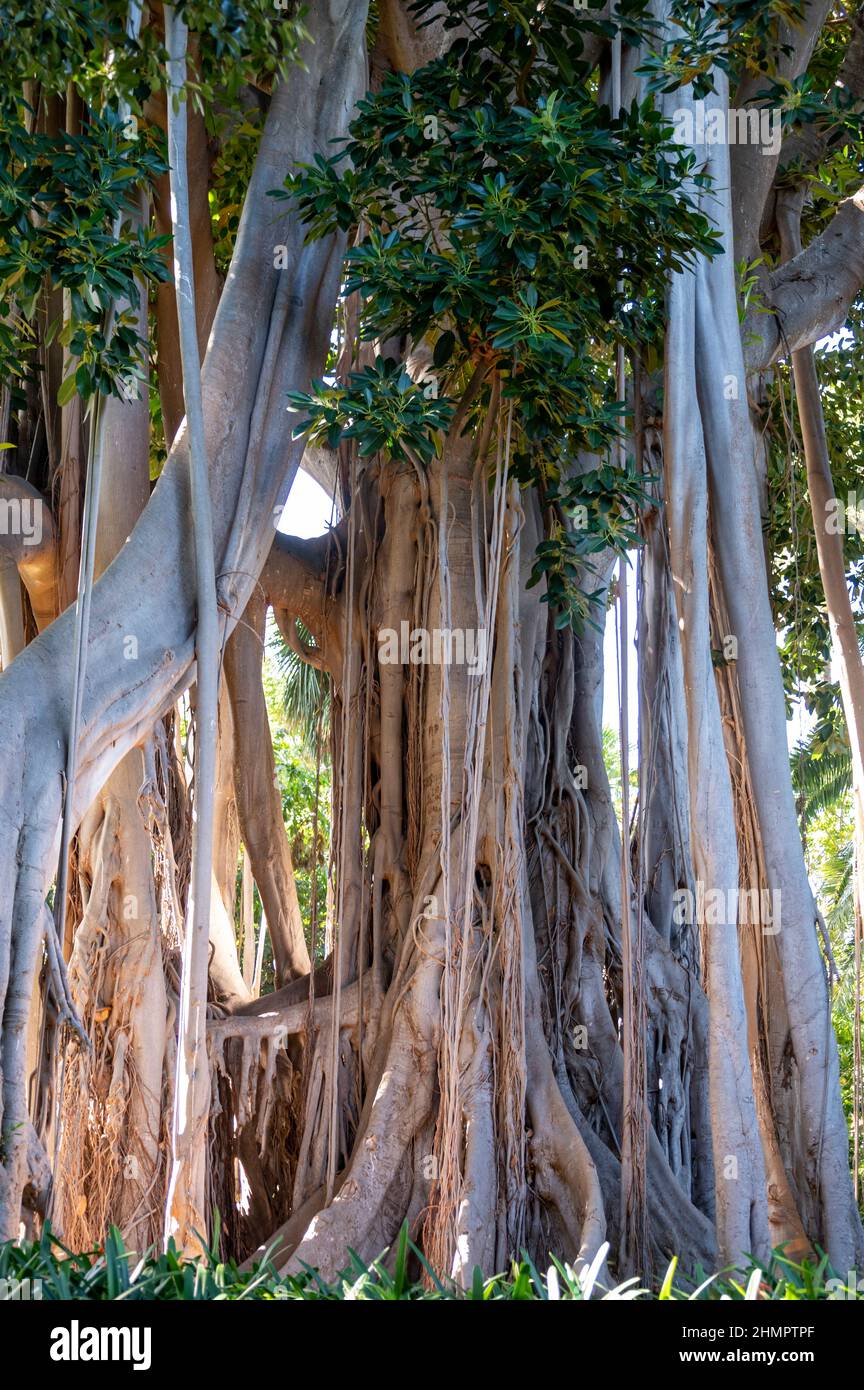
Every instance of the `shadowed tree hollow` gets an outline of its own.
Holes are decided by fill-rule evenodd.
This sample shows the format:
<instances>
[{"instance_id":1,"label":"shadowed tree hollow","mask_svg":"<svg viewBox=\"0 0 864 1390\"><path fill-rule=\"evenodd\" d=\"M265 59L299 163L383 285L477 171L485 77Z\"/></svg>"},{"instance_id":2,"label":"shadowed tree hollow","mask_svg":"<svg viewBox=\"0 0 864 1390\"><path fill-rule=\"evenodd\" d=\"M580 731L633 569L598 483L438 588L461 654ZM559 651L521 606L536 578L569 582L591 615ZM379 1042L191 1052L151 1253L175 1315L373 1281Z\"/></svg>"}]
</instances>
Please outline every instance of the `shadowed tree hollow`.
<instances>
[{"instance_id":1,"label":"shadowed tree hollow","mask_svg":"<svg viewBox=\"0 0 864 1390\"><path fill-rule=\"evenodd\" d=\"M802 711L824 756L849 758L857 809L848 848L861 878L861 533L840 526L862 425L843 383L859 381L864 250L862 12L826 3L589 5L330 0L276 7L74 1L60 24L43 3L26 24L0 3L6 89L0 107L0 427L0 1239L51 1226L75 1249L100 1241L113 1222L137 1251L171 1236L192 1252L219 1212L222 1253L243 1260L274 1244L279 1267L335 1272L392 1244L404 1222L430 1265L464 1283L519 1253L590 1263L650 1279L676 1254L684 1271L823 1250L843 1272L864 1257L856 1193L861 1118L859 999L853 1075L843 1069L832 1022L835 958L808 872L807 809L792 780L786 716ZM311 868L302 892L268 716L268 648L278 640L315 765ZM301 465L332 497L332 525L318 539L294 536L289 491Z\"/></svg>"}]
</instances>

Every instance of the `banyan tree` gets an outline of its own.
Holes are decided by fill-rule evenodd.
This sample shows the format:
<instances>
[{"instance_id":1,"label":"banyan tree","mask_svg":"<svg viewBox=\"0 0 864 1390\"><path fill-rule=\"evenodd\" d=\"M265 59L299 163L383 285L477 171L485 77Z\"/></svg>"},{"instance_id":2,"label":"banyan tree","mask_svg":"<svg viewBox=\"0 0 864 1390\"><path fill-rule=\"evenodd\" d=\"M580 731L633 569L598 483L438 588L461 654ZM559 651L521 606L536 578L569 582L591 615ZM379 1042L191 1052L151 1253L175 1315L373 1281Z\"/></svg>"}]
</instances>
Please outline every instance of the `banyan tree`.
<instances>
[{"instance_id":1,"label":"banyan tree","mask_svg":"<svg viewBox=\"0 0 864 1390\"><path fill-rule=\"evenodd\" d=\"M218 1224L224 1253L332 1272L390 1246L404 1224L431 1267L464 1281L520 1252L590 1262L605 1243L614 1270L650 1277L677 1254L683 1270L823 1249L843 1272L864 1257L831 1011L834 960L808 874L786 736L789 701L832 697L833 725L851 760L856 850L864 843L864 683L857 639L859 538L827 523L860 449L860 400L837 404L861 377L859 296L864 280L864 20L857 6L808 2L570 4L562 0L309 0L308 5L35 1L28 16L0 3L4 172L0 179L0 352L2 356L0 782L1 1234L9 1240L46 1222L76 1249L98 1242L113 1222L137 1251L171 1237L190 1250ZM261 679L271 620L299 665L314 672L317 757L333 770L325 892L301 913ZM312 541L291 534L290 486L303 467L332 497L333 525ZM237 909L239 856L266 918L276 988L257 993L249 915ZM603 704L611 685L620 714L617 789L604 756Z\"/></svg>"}]
</instances>

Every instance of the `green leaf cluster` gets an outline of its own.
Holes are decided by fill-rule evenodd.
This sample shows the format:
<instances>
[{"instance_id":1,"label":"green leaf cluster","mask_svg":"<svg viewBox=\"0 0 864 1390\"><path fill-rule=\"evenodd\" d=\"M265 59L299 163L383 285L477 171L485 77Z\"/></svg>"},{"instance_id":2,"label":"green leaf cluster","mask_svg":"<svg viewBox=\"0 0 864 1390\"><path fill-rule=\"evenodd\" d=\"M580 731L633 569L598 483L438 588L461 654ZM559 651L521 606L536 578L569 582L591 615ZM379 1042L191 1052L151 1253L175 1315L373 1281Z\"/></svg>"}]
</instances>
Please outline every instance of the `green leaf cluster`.
<instances>
[{"instance_id":1,"label":"green leaf cluster","mask_svg":"<svg viewBox=\"0 0 864 1390\"><path fill-rule=\"evenodd\" d=\"M75 371L62 385L58 398L61 406L76 390L85 398L97 393L122 393L138 372L143 347L129 313L119 314L109 341L104 334L107 310L120 299L138 305L138 279L162 280L168 275L160 251L166 240L143 229L131 230L129 220L131 191L165 169L160 154L146 137L130 138L116 113L109 109L92 115L85 135L30 133L19 119L0 114L0 379L16 381L33 369L32 349L37 311L48 286L68 292L69 313L44 326L43 340L47 345L57 336L76 361ZM122 226L119 238L114 234L118 220Z\"/></svg>"},{"instance_id":2,"label":"green leaf cluster","mask_svg":"<svg viewBox=\"0 0 864 1390\"><path fill-rule=\"evenodd\" d=\"M341 437L358 437L363 453L409 449L428 461L436 434L478 369L488 385L478 392L464 424L469 429L489 406L489 379L497 376L513 425L513 470L518 480L560 500L565 514L572 500L561 482L580 449L603 454L621 433L623 408L615 399L613 363L618 342L643 359L661 336L667 276L720 247L713 226L695 204L704 179L649 101L615 117L595 100L581 57L585 31L602 24L583 10L557 5L499 3L463 6L470 33L460 35L444 57L411 74L392 74L362 101L344 147L293 171L274 196L293 199L312 238L346 231L353 242L345 263L344 294L360 299L359 334L362 341L408 340L431 347L437 400L400 378L400 368L379 361L344 384L316 385L314 410L308 397L291 399L307 415L295 430L334 445ZM566 518L540 561L558 603L563 601L586 544L572 545ZM607 475L603 484L622 483L616 504L591 515L600 522L596 547L631 543L634 492L625 479ZM579 611L583 599L572 590L569 612Z\"/></svg>"},{"instance_id":3,"label":"green leaf cluster","mask_svg":"<svg viewBox=\"0 0 864 1390\"><path fill-rule=\"evenodd\" d=\"M360 456L370 456L384 450L391 458L418 459L428 464L435 454L437 438L447 429L453 414L453 403L426 395L423 384L416 384L406 370L392 359L378 356L374 363L350 374L344 383L329 383L324 380L314 381L312 393L289 393L289 406L296 411L306 411L306 417L294 426L294 437L308 435L311 441L335 448L342 439L357 440Z\"/></svg>"}]
</instances>

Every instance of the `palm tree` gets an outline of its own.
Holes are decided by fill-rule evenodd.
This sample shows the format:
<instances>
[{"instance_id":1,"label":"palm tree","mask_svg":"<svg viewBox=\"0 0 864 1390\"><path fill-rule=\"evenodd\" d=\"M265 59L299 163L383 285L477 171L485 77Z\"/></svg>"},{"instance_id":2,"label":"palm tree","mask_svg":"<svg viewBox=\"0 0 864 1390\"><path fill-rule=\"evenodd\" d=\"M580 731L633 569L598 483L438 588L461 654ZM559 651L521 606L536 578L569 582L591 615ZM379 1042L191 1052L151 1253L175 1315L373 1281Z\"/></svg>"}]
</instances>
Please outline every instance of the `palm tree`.
<instances>
[{"instance_id":1,"label":"palm tree","mask_svg":"<svg viewBox=\"0 0 864 1390\"><path fill-rule=\"evenodd\" d=\"M275 627L269 640L269 650L275 661L282 684L282 711L287 727L302 738L305 751L315 757L319 731L324 737L329 726L330 710L330 681L327 673L305 661L285 640L281 633ZM303 644L312 645L313 639L302 624L298 622L298 634Z\"/></svg>"}]
</instances>

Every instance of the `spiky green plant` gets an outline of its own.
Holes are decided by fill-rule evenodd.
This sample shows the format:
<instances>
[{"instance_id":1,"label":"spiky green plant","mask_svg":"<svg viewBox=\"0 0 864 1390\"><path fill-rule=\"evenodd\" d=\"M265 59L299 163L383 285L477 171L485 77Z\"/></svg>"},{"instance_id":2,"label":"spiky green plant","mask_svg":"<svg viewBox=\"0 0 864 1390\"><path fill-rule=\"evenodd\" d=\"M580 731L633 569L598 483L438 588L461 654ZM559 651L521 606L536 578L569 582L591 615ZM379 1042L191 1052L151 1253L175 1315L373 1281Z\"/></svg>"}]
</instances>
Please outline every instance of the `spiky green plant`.
<instances>
[{"instance_id":1,"label":"spiky green plant","mask_svg":"<svg viewBox=\"0 0 864 1390\"><path fill-rule=\"evenodd\" d=\"M835 1274L824 1255L815 1263L796 1264L777 1250L766 1265L755 1264L743 1272L725 1270L709 1277L683 1278L674 1259L657 1287L645 1288L634 1278L606 1288L599 1277L610 1247L602 1247L590 1267L579 1270L553 1257L544 1273L525 1255L505 1272L488 1278L477 1268L467 1289L458 1287L450 1279L437 1277L410 1238L404 1223L394 1248L368 1264L349 1251L345 1267L334 1280L326 1280L310 1269L298 1275L278 1275L273 1260L274 1250L251 1271L218 1257L218 1222L214 1223L213 1245L200 1261L185 1260L170 1243L168 1252L150 1253L141 1258L126 1250L119 1230L112 1228L102 1248L75 1254L46 1229L39 1241L0 1245L0 1296L13 1297L17 1281L39 1281L39 1294L44 1301L580 1301L591 1299L610 1301L656 1300L661 1301L817 1301L861 1298L857 1288Z\"/></svg>"}]
</instances>

